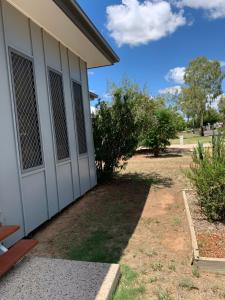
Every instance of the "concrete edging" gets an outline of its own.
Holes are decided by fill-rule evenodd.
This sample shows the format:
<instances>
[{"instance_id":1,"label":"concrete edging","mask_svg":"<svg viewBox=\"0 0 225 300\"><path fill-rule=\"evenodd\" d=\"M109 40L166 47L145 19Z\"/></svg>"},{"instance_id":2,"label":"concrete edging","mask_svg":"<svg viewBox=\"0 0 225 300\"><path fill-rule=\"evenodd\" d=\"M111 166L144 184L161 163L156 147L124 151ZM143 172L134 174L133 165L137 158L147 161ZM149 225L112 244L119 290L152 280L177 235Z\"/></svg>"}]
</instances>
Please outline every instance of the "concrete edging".
<instances>
[{"instance_id":1,"label":"concrete edging","mask_svg":"<svg viewBox=\"0 0 225 300\"><path fill-rule=\"evenodd\" d=\"M119 281L120 277L120 268L119 264L113 264L110 266L110 270L109 270L107 275L104 280L100 289L95 299L96 300L108 300L112 299L112 296L115 291Z\"/></svg>"},{"instance_id":2,"label":"concrete edging","mask_svg":"<svg viewBox=\"0 0 225 300\"><path fill-rule=\"evenodd\" d=\"M225 274L225 258L223 258L201 257L199 254L199 250L195 231L194 226L192 219L188 202L186 195L187 190L183 190L182 195L183 193L183 197L185 208L186 214L188 221L189 228L191 236L191 240L193 253L192 264L200 268L201 270L211 272Z\"/></svg>"}]
</instances>

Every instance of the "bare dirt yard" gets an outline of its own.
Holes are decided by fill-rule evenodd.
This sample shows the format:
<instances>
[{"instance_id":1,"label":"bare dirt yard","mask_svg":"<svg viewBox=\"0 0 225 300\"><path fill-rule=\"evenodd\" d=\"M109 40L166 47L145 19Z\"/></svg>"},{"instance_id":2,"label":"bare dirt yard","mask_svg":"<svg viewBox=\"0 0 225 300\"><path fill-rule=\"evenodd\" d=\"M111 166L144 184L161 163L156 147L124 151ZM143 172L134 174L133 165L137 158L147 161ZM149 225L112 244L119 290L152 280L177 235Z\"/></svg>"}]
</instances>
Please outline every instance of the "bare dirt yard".
<instances>
[{"instance_id":1,"label":"bare dirt yard","mask_svg":"<svg viewBox=\"0 0 225 300\"><path fill-rule=\"evenodd\" d=\"M127 168L110 182L97 187L36 232L34 236L40 243L31 255L46 256L79 260L115 263L121 263L122 278L113 300L154 299L164 300L177 299L198 300L225 299L225 293L224 276L199 272L199 270L191 266L191 247L190 236L181 191L188 186L184 173L191 161L190 153L178 152L174 151L159 158L153 158L144 153L136 155L129 160Z\"/></svg>"}]
</instances>

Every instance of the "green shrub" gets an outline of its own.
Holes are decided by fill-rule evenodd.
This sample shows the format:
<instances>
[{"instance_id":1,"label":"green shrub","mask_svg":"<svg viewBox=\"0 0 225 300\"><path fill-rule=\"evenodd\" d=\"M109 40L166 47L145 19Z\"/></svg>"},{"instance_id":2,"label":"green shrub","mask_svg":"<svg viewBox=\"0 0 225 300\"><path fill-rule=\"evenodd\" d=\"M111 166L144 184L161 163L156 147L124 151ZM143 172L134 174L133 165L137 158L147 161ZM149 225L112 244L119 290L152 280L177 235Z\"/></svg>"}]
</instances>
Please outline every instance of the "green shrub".
<instances>
[{"instance_id":1,"label":"green shrub","mask_svg":"<svg viewBox=\"0 0 225 300\"><path fill-rule=\"evenodd\" d=\"M166 146L167 146L171 145L169 140L176 137L176 124L174 114L174 112L169 109L165 108L160 108L155 111L153 116L151 120L149 122L149 127L146 131L144 135L143 141L143 145L149 148L153 152L154 156L158 156L160 152L161 151L165 150Z\"/></svg>"},{"instance_id":2,"label":"green shrub","mask_svg":"<svg viewBox=\"0 0 225 300\"><path fill-rule=\"evenodd\" d=\"M204 149L200 143L193 153L193 163L191 166L190 171L187 172L187 175L196 190L199 203L203 211L209 220L214 221L225 221L225 157L224 134L219 132L217 136L213 135L213 142L212 149Z\"/></svg>"},{"instance_id":3,"label":"green shrub","mask_svg":"<svg viewBox=\"0 0 225 300\"><path fill-rule=\"evenodd\" d=\"M113 95L113 102L111 105L105 102L100 102L96 113L93 117L93 132L95 148L95 158L96 162L98 179L103 180L110 178L116 169L124 167L125 164L128 158L132 156L137 146L137 140L136 127L132 110L129 100L129 96L120 89L117 89Z\"/></svg>"}]
</instances>

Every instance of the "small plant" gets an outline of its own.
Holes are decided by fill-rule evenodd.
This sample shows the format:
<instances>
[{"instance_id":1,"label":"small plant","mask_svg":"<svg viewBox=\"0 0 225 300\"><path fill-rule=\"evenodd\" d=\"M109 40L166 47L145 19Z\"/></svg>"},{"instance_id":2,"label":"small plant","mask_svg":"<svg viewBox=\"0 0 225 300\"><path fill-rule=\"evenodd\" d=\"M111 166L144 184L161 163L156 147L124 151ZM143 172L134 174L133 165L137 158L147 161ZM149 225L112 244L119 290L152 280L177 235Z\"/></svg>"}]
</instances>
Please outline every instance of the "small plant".
<instances>
[{"instance_id":1,"label":"small plant","mask_svg":"<svg viewBox=\"0 0 225 300\"><path fill-rule=\"evenodd\" d=\"M190 278L183 278L179 283L179 287L189 290L189 291L194 289L198 289L194 284Z\"/></svg>"},{"instance_id":2,"label":"small plant","mask_svg":"<svg viewBox=\"0 0 225 300\"><path fill-rule=\"evenodd\" d=\"M199 278L200 278L200 273L198 267L194 266L192 270L192 273L194 277Z\"/></svg>"},{"instance_id":3,"label":"small plant","mask_svg":"<svg viewBox=\"0 0 225 300\"><path fill-rule=\"evenodd\" d=\"M172 264L169 264L168 269L174 272L176 271L176 265L174 263L170 263Z\"/></svg>"},{"instance_id":4,"label":"small plant","mask_svg":"<svg viewBox=\"0 0 225 300\"><path fill-rule=\"evenodd\" d=\"M194 187L196 191L198 200L201 207L203 211L209 220L214 221L221 221L225 220L225 147L224 142L225 134L219 132L218 135L213 137L212 149L204 149L200 143L193 153L193 163L191 167L190 171L187 172L187 175Z\"/></svg>"},{"instance_id":5,"label":"small plant","mask_svg":"<svg viewBox=\"0 0 225 300\"><path fill-rule=\"evenodd\" d=\"M177 226L181 225L181 219L177 217L174 217L173 221L172 219L173 225Z\"/></svg>"},{"instance_id":6,"label":"small plant","mask_svg":"<svg viewBox=\"0 0 225 300\"><path fill-rule=\"evenodd\" d=\"M168 291L164 290L160 289L162 290L159 290L157 294L158 300L172 300L172 299Z\"/></svg>"},{"instance_id":7,"label":"small plant","mask_svg":"<svg viewBox=\"0 0 225 300\"><path fill-rule=\"evenodd\" d=\"M218 293L218 292L220 289L220 287L216 285L214 285L214 287L213 285L211 289L214 294Z\"/></svg>"},{"instance_id":8,"label":"small plant","mask_svg":"<svg viewBox=\"0 0 225 300\"><path fill-rule=\"evenodd\" d=\"M150 277L149 282L149 283L153 283L157 282L158 278L156 277Z\"/></svg>"},{"instance_id":9,"label":"small plant","mask_svg":"<svg viewBox=\"0 0 225 300\"><path fill-rule=\"evenodd\" d=\"M147 252L145 252L146 255L150 257L157 256L158 254L155 250L151 250Z\"/></svg>"},{"instance_id":10,"label":"small plant","mask_svg":"<svg viewBox=\"0 0 225 300\"><path fill-rule=\"evenodd\" d=\"M163 267L164 266L160 263L156 263L151 265L153 271L162 271Z\"/></svg>"}]
</instances>

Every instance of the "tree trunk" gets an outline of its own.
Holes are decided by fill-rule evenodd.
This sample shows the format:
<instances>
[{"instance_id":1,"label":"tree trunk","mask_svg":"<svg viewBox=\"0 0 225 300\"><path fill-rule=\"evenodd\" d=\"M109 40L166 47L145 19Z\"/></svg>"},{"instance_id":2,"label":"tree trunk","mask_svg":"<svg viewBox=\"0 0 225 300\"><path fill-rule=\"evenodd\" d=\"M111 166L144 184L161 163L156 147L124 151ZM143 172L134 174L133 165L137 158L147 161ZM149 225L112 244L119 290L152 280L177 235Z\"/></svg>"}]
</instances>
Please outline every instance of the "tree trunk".
<instances>
[{"instance_id":1,"label":"tree trunk","mask_svg":"<svg viewBox=\"0 0 225 300\"><path fill-rule=\"evenodd\" d=\"M160 149L159 148L155 148L154 147L153 152L154 157L159 157Z\"/></svg>"},{"instance_id":2,"label":"tree trunk","mask_svg":"<svg viewBox=\"0 0 225 300\"><path fill-rule=\"evenodd\" d=\"M201 114L200 123L200 135L203 136L204 136L204 125L203 127L204 120L204 116L205 115Z\"/></svg>"}]
</instances>

